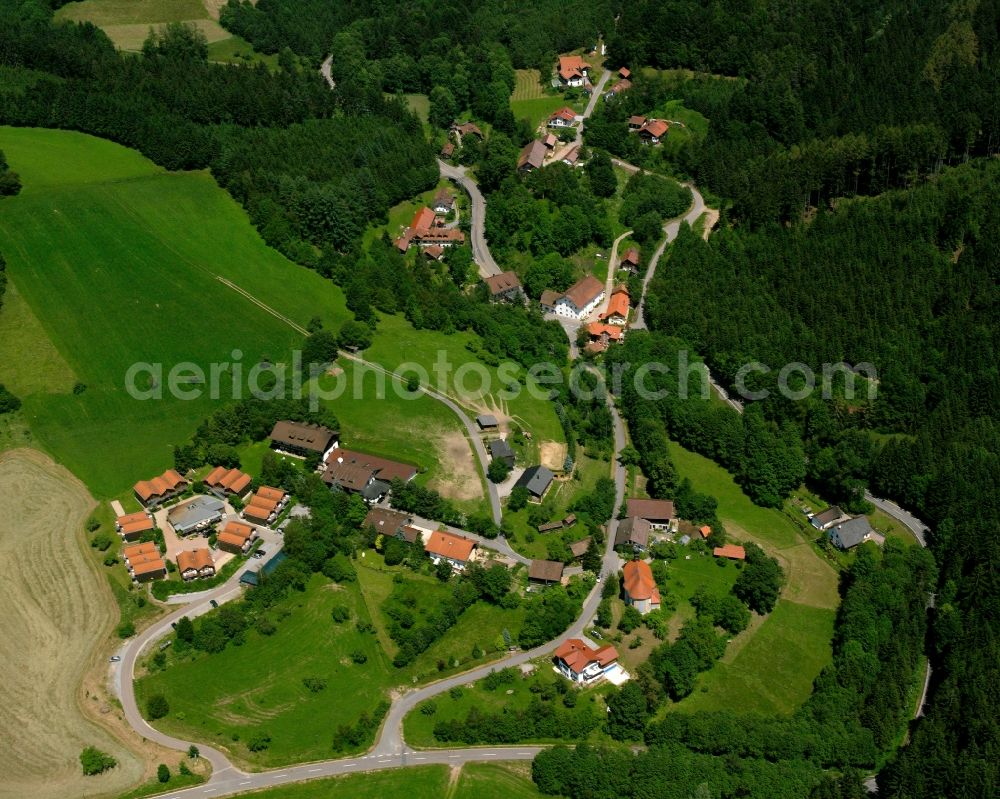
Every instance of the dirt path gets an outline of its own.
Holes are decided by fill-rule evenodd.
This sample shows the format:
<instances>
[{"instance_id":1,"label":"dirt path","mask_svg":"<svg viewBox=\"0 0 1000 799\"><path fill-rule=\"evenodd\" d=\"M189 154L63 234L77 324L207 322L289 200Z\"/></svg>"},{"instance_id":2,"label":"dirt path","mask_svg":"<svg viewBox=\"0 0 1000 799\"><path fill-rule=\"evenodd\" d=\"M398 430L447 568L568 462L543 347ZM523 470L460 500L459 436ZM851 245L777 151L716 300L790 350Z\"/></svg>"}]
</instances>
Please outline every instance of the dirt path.
<instances>
[{"instance_id":1,"label":"dirt path","mask_svg":"<svg viewBox=\"0 0 1000 799\"><path fill-rule=\"evenodd\" d=\"M95 645L105 640L118 616L108 586L82 551L82 525L94 504L86 489L70 473L40 453L23 449L0 453L0 603L0 661L5 675L0 684L0 750L5 752L0 798L56 799L119 792L141 779L144 765L112 736L84 716L80 689L82 674L95 664ZM77 756L89 744L115 755L121 765L102 776L83 777Z\"/></svg>"}]
</instances>

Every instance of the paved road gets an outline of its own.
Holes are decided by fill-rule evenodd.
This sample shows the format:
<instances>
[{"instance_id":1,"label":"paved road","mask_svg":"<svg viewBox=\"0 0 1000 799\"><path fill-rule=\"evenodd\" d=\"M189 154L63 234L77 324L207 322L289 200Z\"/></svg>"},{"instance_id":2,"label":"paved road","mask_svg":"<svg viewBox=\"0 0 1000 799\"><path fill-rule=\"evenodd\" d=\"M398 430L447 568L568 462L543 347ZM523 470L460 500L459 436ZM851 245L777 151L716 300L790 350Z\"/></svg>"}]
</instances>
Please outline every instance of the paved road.
<instances>
[{"instance_id":1,"label":"paved road","mask_svg":"<svg viewBox=\"0 0 1000 799\"><path fill-rule=\"evenodd\" d=\"M487 487L487 491L491 508L491 515L495 524L501 524L502 514L498 488L488 477L490 458L478 428L473 421L458 404L449 397L423 385L418 388L423 393L447 406L460 419L468 434L479 462ZM379 364L368 361L359 355L341 351L340 356L365 365L394 379L399 379L391 372Z\"/></svg>"},{"instance_id":2,"label":"paved road","mask_svg":"<svg viewBox=\"0 0 1000 799\"><path fill-rule=\"evenodd\" d=\"M645 302L648 287L655 273L657 265L665 250L667 245L673 242L679 233L681 222L686 222L691 226L706 211L703 197L694 185L685 183L692 193L692 204L686 213L681 217L669 221L664 227L665 237L659 245L649 263L643 282L642 294L636 308L635 318L630 327L634 329L646 329L644 314ZM620 167L625 162L617 162Z\"/></svg>"},{"instance_id":3,"label":"paved road","mask_svg":"<svg viewBox=\"0 0 1000 799\"><path fill-rule=\"evenodd\" d=\"M326 81L331 89L335 89L335 83L332 77L331 70L332 72L332 53L321 63L320 70L321 75Z\"/></svg>"},{"instance_id":4,"label":"paved road","mask_svg":"<svg viewBox=\"0 0 1000 799\"><path fill-rule=\"evenodd\" d=\"M590 98L582 116L581 121L577 128L574 144L580 146L583 142L583 133L585 122L592 114L602 96L604 88L611 74L608 70L604 70L597 84L592 91Z\"/></svg>"},{"instance_id":5,"label":"paved road","mask_svg":"<svg viewBox=\"0 0 1000 799\"><path fill-rule=\"evenodd\" d=\"M525 566L530 565L531 560L516 552L503 535L490 539L467 530L417 516L412 517L419 526L434 529L442 529L476 541L478 546L488 549Z\"/></svg>"},{"instance_id":6,"label":"paved road","mask_svg":"<svg viewBox=\"0 0 1000 799\"><path fill-rule=\"evenodd\" d=\"M484 278L501 274L503 270L497 265L491 254L485 238L485 225L486 203L475 181L468 176L464 167L451 165L439 159L438 164L441 175L459 184L470 197L471 211L471 241L473 258L479 268L479 275Z\"/></svg>"},{"instance_id":7,"label":"paved road","mask_svg":"<svg viewBox=\"0 0 1000 799\"><path fill-rule=\"evenodd\" d=\"M612 248L607 260L608 268L608 273L605 288L605 299L592 314L593 319L599 319L600 315L606 312L609 305L618 264L618 250L620 245L623 240L632 234L632 231L626 231L614 240Z\"/></svg>"}]
</instances>

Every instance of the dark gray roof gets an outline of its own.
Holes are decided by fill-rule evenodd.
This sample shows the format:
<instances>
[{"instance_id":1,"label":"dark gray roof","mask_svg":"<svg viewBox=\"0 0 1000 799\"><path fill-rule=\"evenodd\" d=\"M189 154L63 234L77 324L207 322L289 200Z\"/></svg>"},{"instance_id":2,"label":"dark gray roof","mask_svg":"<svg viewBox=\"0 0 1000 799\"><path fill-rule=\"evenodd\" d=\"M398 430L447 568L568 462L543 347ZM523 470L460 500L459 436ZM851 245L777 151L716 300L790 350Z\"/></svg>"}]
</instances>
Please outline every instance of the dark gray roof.
<instances>
[{"instance_id":1,"label":"dark gray roof","mask_svg":"<svg viewBox=\"0 0 1000 799\"><path fill-rule=\"evenodd\" d=\"M615 546L619 546L628 543L634 544L644 548L648 546L649 536L651 527L649 522L645 519L640 517L630 517L619 522L615 540Z\"/></svg>"},{"instance_id":2,"label":"dark gray roof","mask_svg":"<svg viewBox=\"0 0 1000 799\"><path fill-rule=\"evenodd\" d=\"M366 486L359 492L363 498L370 500L375 500L389 492L391 487L389 483L376 479Z\"/></svg>"},{"instance_id":3,"label":"dark gray roof","mask_svg":"<svg viewBox=\"0 0 1000 799\"><path fill-rule=\"evenodd\" d=\"M849 549L859 544L873 531L866 517L860 516L831 527L829 533L835 544L844 549Z\"/></svg>"},{"instance_id":4,"label":"dark gray roof","mask_svg":"<svg viewBox=\"0 0 1000 799\"><path fill-rule=\"evenodd\" d=\"M554 478L553 473L546 467L540 465L527 468L515 484L515 487L524 487L533 495L539 497L543 495Z\"/></svg>"},{"instance_id":5,"label":"dark gray roof","mask_svg":"<svg viewBox=\"0 0 1000 799\"><path fill-rule=\"evenodd\" d=\"M845 513L837 506L835 505L822 512L815 514L811 520L812 525L820 529L824 526L829 524L843 517Z\"/></svg>"},{"instance_id":6,"label":"dark gray roof","mask_svg":"<svg viewBox=\"0 0 1000 799\"><path fill-rule=\"evenodd\" d=\"M502 439L498 439L490 442L490 450L492 458L512 458L515 454L514 452L506 440Z\"/></svg>"},{"instance_id":7,"label":"dark gray roof","mask_svg":"<svg viewBox=\"0 0 1000 799\"><path fill-rule=\"evenodd\" d=\"M494 415L488 414L481 414L476 417L477 424L481 427L494 427L498 426L498 421Z\"/></svg>"},{"instance_id":8,"label":"dark gray roof","mask_svg":"<svg viewBox=\"0 0 1000 799\"><path fill-rule=\"evenodd\" d=\"M168 520L174 529L181 532L191 529L224 513L224 503L216 497L200 496L173 508L168 513Z\"/></svg>"}]
</instances>

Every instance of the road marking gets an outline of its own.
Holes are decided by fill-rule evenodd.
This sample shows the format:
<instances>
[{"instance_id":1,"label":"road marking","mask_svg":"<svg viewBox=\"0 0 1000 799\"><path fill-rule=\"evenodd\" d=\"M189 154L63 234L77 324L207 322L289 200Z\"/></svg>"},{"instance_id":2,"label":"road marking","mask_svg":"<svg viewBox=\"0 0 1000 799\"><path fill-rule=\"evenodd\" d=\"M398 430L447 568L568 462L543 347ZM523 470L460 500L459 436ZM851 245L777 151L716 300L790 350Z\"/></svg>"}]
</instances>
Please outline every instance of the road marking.
<instances>
[{"instance_id":1,"label":"road marking","mask_svg":"<svg viewBox=\"0 0 1000 799\"><path fill-rule=\"evenodd\" d=\"M428 759L425 757L415 757L412 759L422 761Z\"/></svg>"},{"instance_id":2,"label":"road marking","mask_svg":"<svg viewBox=\"0 0 1000 799\"><path fill-rule=\"evenodd\" d=\"M308 769L309 773L313 773L318 772L322 770L321 768L314 768L312 769Z\"/></svg>"},{"instance_id":3,"label":"road marking","mask_svg":"<svg viewBox=\"0 0 1000 799\"><path fill-rule=\"evenodd\" d=\"M381 764L391 762L391 758L385 758L387 759L383 759L376 761Z\"/></svg>"},{"instance_id":4,"label":"road marking","mask_svg":"<svg viewBox=\"0 0 1000 799\"><path fill-rule=\"evenodd\" d=\"M495 757L498 756L494 753L484 753L484 756L489 757Z\"/></svg>"},{"instance_id":5,"label":"road marking","mask_svg":"<svg viewBox=\"0 0 1000 799\"><path fill-rule=\"evenodd\" d=\"M346 763L342 764L342 768L356 767L357 763Z\"/></svg>"},{"instance_id":6,"label":"road marking","mask_svg":"<svg viewBox=\"0 0 1000 799\"><path fill-rule=\"evenodd\" d=\"M522 755L531 755L532 753L533 752L525 751L520 751L522 752L518 752L515 754Z\"/></svg>"},{"instance_id":7,"label":"road marking","mask_svg":"<svg viewBox=\"0 0 1000 799\"><path fill-rule=\"evenodd\" d=\"M247 785L251 784L251 781L247 780L249 781L240 782L239 785Z\"/></svg>"},{"instance_id":8,"label":"road marking","mask_svg":"<svg viewBox=\"0 0 1000 799\"><path fill-rule=\"evenodd\" d=\"M455 754L447 756L451 759L455 759L460 757L460 755L456 754Z\"/></svg>"},{"instance_id":9,"label":"road marking","mask_svg":"<svg viewBox=\"0 0 1000 799\"><path fill-rule=\"evenodd\" d=\"M273 775L272 779L273 778L277 779L278 778L283 778L288 776L286 772L281 774Z\"/></svg>"}]
</instances>

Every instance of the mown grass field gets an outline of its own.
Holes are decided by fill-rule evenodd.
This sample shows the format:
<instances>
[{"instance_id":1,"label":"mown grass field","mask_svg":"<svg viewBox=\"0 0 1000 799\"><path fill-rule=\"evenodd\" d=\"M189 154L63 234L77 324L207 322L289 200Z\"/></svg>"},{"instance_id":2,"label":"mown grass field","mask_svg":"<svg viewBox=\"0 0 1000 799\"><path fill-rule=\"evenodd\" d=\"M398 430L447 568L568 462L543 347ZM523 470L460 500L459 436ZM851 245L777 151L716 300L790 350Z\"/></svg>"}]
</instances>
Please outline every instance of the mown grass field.
<instances>
[{"instance_id":1,"label":"mown grass field","mask_svg":"<svg viewBox=\"0 0 1000 799\"><path fill-rule=\"evenodd\" d=\"M356 774L269 789L254 793L255 799L384 799L404 796L409 799L534 799L541 796L530 779L530 764L517 762L467 763L453 771L444 765L424 766Z\"/></svg>"},{"instance_id":2,"label":"mown grass field","mask_svg":"<svg viewBox=\"0 0 1000 799\"><path fill-rule=\"evenodd\" d=\"M214 62L236 64L252 64L263 63L273 69L278 69L278 59L276 55L258 53L251 44L241 37L230 35L226 38L210 42L208 49L208 60Z\"/></svg>"},{"instance_id":3,"label":"mown grass field","mask_svg":"<svg viewBox=\"0 0 1000 799\"><path fill-rule=\"evenodd\" d=\"M84 0L66 4L56 12L56 19L77 22L91 22L101 28L118 48L125 50L139 51L151 27L158 27L170 22L185 22L193 24L203 32L210 44L230 38L231 34L220 26L217 20L218 13L212 14L208 3L203 0ZM217 7L213 2L212 11Z\"/></svg>"},{"instance_id":4,"label":"mown grass field","mask_svg":"<svg viewBox=\"0 0 1000 799\"><path fill-rule=\"evenodd\" d=\"M518 101L539 99L544 96L544 88L541 82L540 70L535 69L520 69L516 71L516 83L511 100Z\"/></svg>"},{"instance_id":5,"label":"mown grass field","mask_svg":"<svg viewBox=\"0 0 1000 799\"><path fill-rule=\"evenodd\" d=\"M319 386L328 393L343 389L339 396L324 403L339 417L343 446L411 463L419 467L418 481L434 488L466 509L487 512L484 487L479 465L463 427L457 416L442 403L424 394L407 392L405 386L373 370L342 358L339 364L341 374L320 377Z\"/></svg>"},{"instance_id":6,"label":"mown grass field","mask_svg":"<svg viewBox=\"0 0 1000 799\"><path fill-rule=\"evenodd\" d=\"M223 748L241 763L256 767L269 767L333 757L332 738L338 726L354 724L362 713L370 713L392 691L495 659L494 642L505 627L516 640L524 612L519 609L510 611L478 603L465 612L451 629L408 666L396 669L390 661L396 650L386 631L388 620L380 606L393 591L395 574L418 587L422 600L414 612L433 609L448 589L435 578L400 568L386 568L379 554L369 550L356 563L359 581L339 586L320 575L313 575L304 593L294 593L269 612L278 628L270 637L249 629L243 646L229 646L219 654L171 651L167 669L141 675L136 684L137 697L143 710L149 696L162 692L170 704L170 714L154 723L158 729ZM264 732L272 739L266 751L250 752L247 744L253 735ZM351 620L337 625L330 616L335 605L347 606ZM327 688L311 693L302 682L307 677L326 678ZM357 620L373 622L376 633L361 633L356 629ZM473 661L472 650L476 646L492 652ZM362 664L353 663L353 653L362 652L368 660ZM446 666L441 672L436 665L440 659Z\"/></svg>"},{"instance_id":7,"label":"mown grass field","mask_svg":"<svg viewBox=\"0 0 1000 799\"><path fill-rule=\"evenodd\" d=\"M27 324L17 328L14 357L0 360L0 381L25 387L23 416L39 443L81 478L99 498L115 497L138 480L157 474L172 463L171 445L186 439L216 403L208 398L147 400L134 400L125 390L126 371L135 363L163 364L163 380L175 364L192 361L207 371L211 363L241 361L245 371L264 358L281 363L303 339L295 329L220 281L225 278L302 325L315 315L335 330L347 316L342 293L332 283L292 263L264 244L243 212L206 172L167 173L132 150L82 134L51 130L0 128L0 147L25 184L21 195L0 201L0 247L8 262L7 273L18 297L13 308ZM73 394L70 375L86 389Z\"/></svg>"},{"instance_id":8,"label":"mown grass field","mask_svg":"<svg viewBox=\"0 0 1000 799\"><path fill-rule=\"evenodd\" d=\"M479 349L479 338L473 334L461 332L449 334L426 330L417 330L401 316L386 316L381 319L373 345L364 353L365 359L393 370L405 363L419 364L431 377L431 387L448 394L475 413L493 413L510 418L524 429L531 432L536 443L548 441L565 444L565 439L551 402L530 395L524 383L524 370L520 368L521 392L516 398L503 399L500 395L505 386L498 377L496 368L484 365L466 345ZM450 367L447 383L438 384L433 366L441 357ZM465 374L464 385L459 385L455 379L460 368ZM489 383L485 386L476 374L487 374ZM548 396L543 387L533 384L541 396Z\"/></svg>"},{"instance_id":9,"label":"mown grass field","mask_svg":"<svg viewBox=\"0 0 1000 799\"><path fill-rule=\"evenodd\" d=\"M680 476L690 478L695 490L713 495L719 501L718 513L732 541L755 541L780 562L788 580L775 610L761 621L757 619L731 642L722 661L700 678L696 692L676 706L679 710L726 707L749 712L790 712L810 694L813 680L832 657L831 642L836 608L838 604L837 573L782 511L755 506L726 471L710 460L670 442L670 453Z\"/></svg>"}]
</instances>

